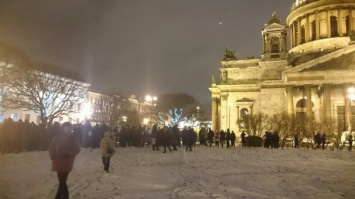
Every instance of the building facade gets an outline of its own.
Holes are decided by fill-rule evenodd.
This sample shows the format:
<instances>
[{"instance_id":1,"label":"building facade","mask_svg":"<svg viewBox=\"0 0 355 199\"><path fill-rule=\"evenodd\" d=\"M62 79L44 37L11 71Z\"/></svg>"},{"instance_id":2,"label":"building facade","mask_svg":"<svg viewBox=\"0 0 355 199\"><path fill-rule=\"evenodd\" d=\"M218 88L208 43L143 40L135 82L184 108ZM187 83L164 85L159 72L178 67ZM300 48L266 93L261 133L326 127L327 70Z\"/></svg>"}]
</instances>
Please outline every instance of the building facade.
<instances>
[{"instance_id":1,"label":"building facade","mask_svg":"<svg viewBox=\"0 0 355 199\"><path fill-rule=\"evenodd\" d=\"M243 117L248 114L263 113L270 115L286 112L290 115L303 115L309 117L313 117L318 121L324 121L328 119L337 120L339 125L343 120L342 130L352 130L352 118L355 114L355 107L350 103L354 100L353 86L355 86L355 45L353 45L355 38L355 2L351 0L298 0L291 6L291 11L286 21L287 25L282 23L275 13L262 30L262 40L261 45L263 53L259 59L238 60L234 55L233 51L226 49L220 68L220 81L216 82L213 76L210 89L212 97L212 126L214 130L229 129L239 132L243 129ZM287 38L289 38L290 50L287 49Z\"/></svg>"}]
</instances>

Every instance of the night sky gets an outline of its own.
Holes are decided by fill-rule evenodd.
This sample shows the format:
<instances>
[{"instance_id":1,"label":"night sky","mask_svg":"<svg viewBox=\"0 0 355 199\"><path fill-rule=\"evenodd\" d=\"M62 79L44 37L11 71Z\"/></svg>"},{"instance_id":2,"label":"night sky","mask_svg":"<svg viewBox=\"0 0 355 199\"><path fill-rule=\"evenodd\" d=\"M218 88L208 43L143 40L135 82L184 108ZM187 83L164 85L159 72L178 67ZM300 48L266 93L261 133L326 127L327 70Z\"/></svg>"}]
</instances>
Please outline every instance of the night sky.
<instances>
[{"instance_id":1,"label":"night sky","mask_svg":"<svg viewBox=\"0 0 355 199\"><path fill-rule=\"evenodd\" d=\"M223 57L223 52L226 46L236 51L238 59L243 59L249 56L260 57L262 46L261 30L275 11L284 23L289 12L291 4L296 0L134 0L0 0L0 41L22 49L34 61L39 61L67 67L79 72L92 86L96 90L108 90L117 91L126 96L152 94L157 95L170 92L182 92L192 95L205 105L210 104L210 93L208 89L211 83L212 73L218 78L220 63Z\"/></svg>"}]
</instances>

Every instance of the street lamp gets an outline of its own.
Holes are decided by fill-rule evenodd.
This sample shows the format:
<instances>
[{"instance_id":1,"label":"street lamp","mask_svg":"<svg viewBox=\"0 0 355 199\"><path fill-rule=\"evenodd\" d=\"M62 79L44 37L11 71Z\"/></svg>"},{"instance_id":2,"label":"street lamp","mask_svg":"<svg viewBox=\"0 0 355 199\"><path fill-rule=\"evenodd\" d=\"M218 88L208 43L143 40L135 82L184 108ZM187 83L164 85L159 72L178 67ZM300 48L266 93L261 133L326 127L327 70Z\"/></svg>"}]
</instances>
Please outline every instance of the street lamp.
<instances>
[{"instance_id":1,"label":"street lamp","mask_svg":"<svg viewBox=\"0 0 355 199\"><path fill-rule=\"evenodd\" d=\"M231 117L230 113L231 105L232 104L228 103L228 112L229 118L228 127L230 130L230 115Z\"/></svg>"},{"instance_id":2,"label":"street lamp","mask_svg":"<svg viewBox=\"0 0 355 199\"><path fill-rule=\"evenodd\" d=\"M149 95L146 95L145 98L145 102L146 102L150 103L148 104L151 105L155 106L155 104L153 104L153 101L157 101L159 99L155 96ZM140 120L141 104L141 97L139 100L139 122ZM150 123L150 112L149 115L149 120L148 120ZM146 121L143 120L143 123L146 124Z\"/></svg>"}]
</instances>

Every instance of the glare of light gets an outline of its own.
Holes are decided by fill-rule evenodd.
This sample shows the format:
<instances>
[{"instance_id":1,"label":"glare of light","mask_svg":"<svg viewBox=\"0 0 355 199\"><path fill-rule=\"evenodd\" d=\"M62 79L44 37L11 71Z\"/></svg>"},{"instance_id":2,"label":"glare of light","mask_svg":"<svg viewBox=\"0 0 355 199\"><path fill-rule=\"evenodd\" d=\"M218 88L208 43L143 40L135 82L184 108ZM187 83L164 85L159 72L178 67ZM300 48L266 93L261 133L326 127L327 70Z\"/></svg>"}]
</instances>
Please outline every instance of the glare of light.
<instances>
[{"instance_id":1,"label":"glare of light","mask_svg":"<svg viewBox=\"0 0 355 199\"><path fill-rule=\"evenodd\" d=\"M151 95L146 95L145 100L146 101L150 102L151 100L152 102L152 98L153 99Z\"/></svg>"},{"instance_id":2,"label":"glare of light","mask_svg":"<svg viewBox=\"0 0 355 199\"><path fill-rule=\"evenodd\" d=\"M223 25L223 23L221 22L219 22L219 25Z\"/></svg>"},{"instance_id":3,"label":"glare of light","mask_svg":"<svg viewBox=\"0 0 355 199\"><path fill-rule=\"evenodd\" d=\"M85 117L90 118L93 112L91 106L92 105L88 102L84 103L82 111L82 115Z\"/></svg>"},{"instance_id":4,"label":"glare of light","mask_svg":"<svg viewBox=\"0 0 355 199\"><path fill-rule=\"evenodd\" d=\"M127 117L126 116L122 116L123 123L124 122L128 121L127 120Z\"/></svg>"},{"instance_id":5,"label":"glare of light","mask_svg":"<svg viewBox=\"0 0 355 199\"><path fill-rule=\"evenodd\" d=\"M347 88L349 89L347 90L349 94L349 98L353 101L355 100L355 88L353 87L349 87L351 88Z\"/></svg>"},{"instance_id":6,"label":"glare of light","mask_svg":"<svg viewBox=\"0 0 355 199\"><path fill-rule=\"evenodd\" d=\"M147 95L145 97L145 101L150 103L151 104L154 102L152 101L156 101L159 99L155 96Z\"/></svg>"},{"instance_id":7,"label":"glare of light","mask_svg":"<svg viewBox=\"0 0 355 199\"><path fill-rule=\"evenodd\" d=\"M143 121L143 122L146 126L149 122L149 118L144 118Z\"/></svg>"},{"instance_id":8,"label":"glare of light","mask_svg":"<svg viewBox=\"0 0 355 199\"><path fill-rule=\"evenodd\" d=\"M197 110L201 109L199 108L201 107L197 106Z\"/></svg>"}]
</instances>

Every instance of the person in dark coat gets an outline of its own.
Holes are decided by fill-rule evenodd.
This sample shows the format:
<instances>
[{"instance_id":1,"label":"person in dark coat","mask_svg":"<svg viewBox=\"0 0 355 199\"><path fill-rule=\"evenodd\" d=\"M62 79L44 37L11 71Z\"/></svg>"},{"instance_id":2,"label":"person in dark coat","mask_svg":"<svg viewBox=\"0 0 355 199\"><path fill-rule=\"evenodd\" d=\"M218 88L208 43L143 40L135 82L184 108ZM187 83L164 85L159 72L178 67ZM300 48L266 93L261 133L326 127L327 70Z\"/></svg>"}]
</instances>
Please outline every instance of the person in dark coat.
<instances>
[{"instance_id":1,"label":"person in dark coat","mask_svg":"<svg viewBox=\"0 0 355 199\"><path fill-rule=\"evenodd\" d=\"M164 149L163 153L166 153L166 148L168 148L170 152L172 151L170 147L172 138L171 138L172 136L170 132L170 129L166 126L162 129L161 130L162 140L162 144Z\"/></svg>"},{"instance_id":2,"label":"person in dark coat","mask_svg":"<svg viewBox=\"0 0 355 199\"><path fill-rule=\"evenodd\" d=\"M172 140L173 150L177 150L176 146L177 147L179 145L180 141L180 130L179 130L177 125L174 125L173 129L172 127L172 133L173 135Z\"/></svg>"},{"instance_id":3,"label":"person in dark coat","mask_svg":"<svg viewBox=\"0 0 355 199\"><path fill-rule=\"evenodd\" d=\"M263 147L267 148L271 148L269 147L273 148L273 136L271 132L266 131L265 142L265 146Z\"/></svg>"},{"instance_id":4,"label":"person in dark coat","mask_svg":"<svg viewBox=\"0 0 355 199\"><path fill-rule=\"evenodd\" d=\"M187 127L184 127L181 133L182 141L182 145L185 146L187 145L188 135L188 131Z\"/></svg>"},{"instance_id":5,"label":"person in dark coat","mask_svg":"<svg viewBox=\"0 0 355 199\"><path fill-rule=\"evenodd\" d=\"M75 157L80 151L80 142L78 138L71 132L73 128L71 122L65 122L62 126L62 133L54 138L51 142L49 148L49 155L52 161L52 171L57 172L59 182L59 186L56 195L55 199L69 198L69 193L68 188L66 182L70 171L72 171Z\"/></svg>"},{"instance_id":6,"label":"person in dark coat","mask_svg":"<svg viewBox=\"0 0 355 199\"><path fill-rule=\"evenodd\" d=\"M246 135L244 131L242 131L241 136L242 143L242 147L245 147L246 145Z\"/></svg>"},{"instance_id":7,"label":"person in dark coat","mask_svg":"<svg viewBox=\"0 0 355 199\"><path fill-rule=\"evenodd\" d=\"M152 128L152 133L151 137L152 141L152 149L153 151L158 150L159 150L158 146L157 145L157 141L158 131L157 124L154 124Z\"/></svg>"},{"instance_id":8,"label":"person in dark coat","mask_svg":"<svg viewBox=\"0 0 355 199\"><path fill-rule=\"evenodd\" d=\"M222 147L223 148L225 141L226 135L223 129L222 129L220 133L220 143Z\"/></svg>"},{"instance_id":9,"label":"person in dark coat","mask_svg":"<svg viewBox=\"0 0 355 199\"><path fill-rule=\"evenodd\" d=\"M231 147L230 146L230 144L231 134L229 129L227 129L226 136L226 140L227 148Z\"/></svg>"},{"instance_id":10,"label":"person in dark coat","mask_svg":"<svg viewBox=\"0 0 355 199\"><path fill-rule=\"evenodd\" d=\"M272 135L272 148L278 148L279 146L279 139L280 139L277 131L275 131Z\"/></svg>"},{"instance_id":11,"label":"person in dark coat","mask_svg":"<svg viewBox=\"0 0 355 199\"><path fill-rule=\"evenodd\" d=\"M199 133L199 141L200 145L204 145L205 146L206 145L205 140L205 134L204 127L201 127Z\"/></svg>"},{"instance_id":12,"label":"person in dark coat","mask_svg":"<svg viewBox=\"0 0 355 199\"><path fill-rule=\"evenodd\" d=\"M231 146L234 146L235 147L236 136L233 130L231 133Z\"/></svg>"},{"instance_id":13,"label":"person in dark coat","mask_svg":"<svg viewBox=\"0 0 355 199\"><path fill-rule=\"evenodd\" d=\"M192 147L195 135L195 134L192 128L190 126L188 130L187 129L187 134L186 139L187 137L186 152L189 148L189 151L192 151Z\"/></svg>"},{"instance_id":14,"label":"person in dark coat","mask_svg":"<svg viewBox=\"0 0 355 199\"><path fill-rule=\"evenodd\" d=\"M294 147L297 148L299 147L299 137L297 132L294 136Z\"/></svg>"},{"instance_id":15,"label":"person in dark coat","mask_svg":"<svg viewBox=\"0 0 355 199\"><path fill-rule=\"evenodd\" d=\"M321 141L321 137L319 131L314 137L314 141L316 145L315 149L319 149L320 147Z\"/></svg>"},{"instance_id":16,"label":"person in dark coat","mask_svg":"<svg viewBox=\"0 0 355 199\"><path fill-rule=\"evenodd\" d=\"M323 151L325 148L326 140L326 136L324 132L321 139L322 147Z\"/></svg>"},{"instance_id":17,"label":"person in dark coat","mask_svg":"<svg viewBox=\"0 0 355 199\"><path fill-rule=\"evenodd\" d=\"M208 133L208 138L210 147L212 147L214 137L214 133L211 129L210 127Z\"/></svg>"}]
</instances>

